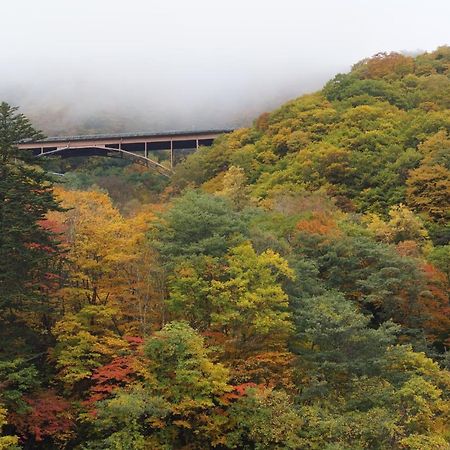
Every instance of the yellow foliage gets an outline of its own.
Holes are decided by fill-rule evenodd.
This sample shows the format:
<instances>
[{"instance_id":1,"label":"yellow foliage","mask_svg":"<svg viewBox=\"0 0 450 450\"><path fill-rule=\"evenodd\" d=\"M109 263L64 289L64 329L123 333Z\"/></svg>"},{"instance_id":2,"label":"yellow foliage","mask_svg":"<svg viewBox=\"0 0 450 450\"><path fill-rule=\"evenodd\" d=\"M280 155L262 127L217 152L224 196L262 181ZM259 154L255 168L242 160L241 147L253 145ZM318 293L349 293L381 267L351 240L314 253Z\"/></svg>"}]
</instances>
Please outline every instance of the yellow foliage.
<instances>
[{"instance_id":1,"label":"yellow foliage","mask_svg":"<svg viewBox=\"0 0 450 450\"><path fill-rule=\"evenodd\" d=\"M146 243L146 235L150 223L155 217L152 211L143 209L134 217L126 218L115 208L107 194L94 191L68 191L58 188L56 192L64 207L72 209L66 212L52 213L51 219L62 224L64 231L63 239L68 246L66 268L70 280L58 291L66 312L79 310L84 304L107 304L117 309L117 320L122 320L126 324L124 331L128 333L145 333L153 320L160 314L160 302L162 295L157 269L154 262L155 256Z\"/></svg>"},{"instance_id":2,"label":"yellow foliage","mask_svg":"<svg viewBox=\"0 0 450 450\"><path fill-rule=\"evenodd\" d=\"M389 243L393 242L397 243L405 241L415 241L422 245L428 240L428 234L422 222L409 208L402 204L392 206L389 212L390 220L387 222L383 221L377 214L367 214L364 219L367 228L378 240Z\"/></svg>"},{"instance_id":3,"label":"yellow foliage","mask_svg":"<svg viewBox=\"0 0 450 450\"><path fill-rule=\"evenodd\" d=\"M0 404L0 450L11 450L19 448L17 445L19 440L17 436L6 435L6 436L2 434L2 427L7 424L6 418L7 410Z\"/></svg>"}]
</instances>

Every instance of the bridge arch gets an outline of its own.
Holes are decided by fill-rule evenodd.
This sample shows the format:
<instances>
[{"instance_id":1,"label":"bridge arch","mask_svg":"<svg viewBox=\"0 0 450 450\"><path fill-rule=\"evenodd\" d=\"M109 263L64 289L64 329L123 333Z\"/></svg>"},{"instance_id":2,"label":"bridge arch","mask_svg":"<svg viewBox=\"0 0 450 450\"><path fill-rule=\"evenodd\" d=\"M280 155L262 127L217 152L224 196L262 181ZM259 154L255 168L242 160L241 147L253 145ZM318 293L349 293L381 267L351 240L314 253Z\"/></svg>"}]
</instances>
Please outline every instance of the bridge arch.
<instances>
[{"instance_id":1,"label":"bridge arch","mask_svg":"<svg viewBox=\"0 0 450 450\"><path fill-rule=\"evenodd\" d=\"M50 150L47 150L36 154L35 156L39 158L47 156L65 156L69 157L84 156L94 156L116 157L125 158L131 160L132 162L155 170L163 176L170 177L173 173L173 169L165 166L153 160L147 156L131 152L123 149L103 146L92 146L88 147L84 146L65 146Z\"/></svg>"}]
</instances>

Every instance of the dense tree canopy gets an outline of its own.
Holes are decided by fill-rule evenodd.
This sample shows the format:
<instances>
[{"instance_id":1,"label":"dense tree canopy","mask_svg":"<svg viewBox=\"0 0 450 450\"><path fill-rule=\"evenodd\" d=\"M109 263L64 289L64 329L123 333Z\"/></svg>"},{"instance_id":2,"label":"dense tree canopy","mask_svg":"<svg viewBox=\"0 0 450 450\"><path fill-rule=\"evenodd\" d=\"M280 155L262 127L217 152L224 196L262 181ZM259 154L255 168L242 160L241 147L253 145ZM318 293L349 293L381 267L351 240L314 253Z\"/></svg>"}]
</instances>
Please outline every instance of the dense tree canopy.
<instances>
[{"instance_id":1,"label":"dense tree canopy","mask_svg":"<svg viewBox=\"0 0 450 450\"><path fill-rule=\"evenodd\" d=\"M422 55L380 54L356 64L350 73L338 75L319 92L305 95L259 117L252 127L219 137L212 147L201 148L180 164L169 184L119 163L50 161L50 166L73 169L56 188L49 176L17 151L17 141L38 136L25 117L4 103L0 107L0 449L220 449L301 449L446 450L450 444L450 359L449 252L450 48L444 47Z\"/></svg>"}]
</instances>

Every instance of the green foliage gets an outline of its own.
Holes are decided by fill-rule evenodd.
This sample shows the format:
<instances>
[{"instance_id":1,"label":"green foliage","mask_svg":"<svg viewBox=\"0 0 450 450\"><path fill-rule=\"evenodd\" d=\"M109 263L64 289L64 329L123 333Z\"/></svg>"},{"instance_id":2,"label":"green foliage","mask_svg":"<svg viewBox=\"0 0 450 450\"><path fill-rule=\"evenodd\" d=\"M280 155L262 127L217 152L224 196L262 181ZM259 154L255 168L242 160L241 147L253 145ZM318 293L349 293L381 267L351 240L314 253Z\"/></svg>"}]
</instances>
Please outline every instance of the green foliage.
<instances>
[{"instance_id":1,"label":"green foliage","mask_svg":"<svg viewBox=\"0 0 450 450\"><path fill-rule=\"evenodd\" d=\"M181 322L171 322L147 341L145 348L150 375L146 383L132 385L116 392L112 398L98 403L94 427L100 435L109 434L106 438L93 440L90 448L99 448L94 445L108 445L108 448L153 448L180 448L184 445L197 443L208 449L211 444L221 439L223 432L220 428L222 420L220 413L223 402L222 397L232 389L227 383L228 370L221 365L212 361L201 337L188 324Z\"/></svg>"},{"instance_id":2,"label":"green foliage","mask_svg":"<svg viewBox=\"0 0 450 450\"><path fill-rule=\"evenodd\" d=\"M205 448L221 440L224 432L220 425L226 422L221 414L222 397L232 389L228 382L228 370L221 364L212 361L201 337L190 327L186 324L181 322L171 322L147 342L145 352L152 362L151 371L154 375L157 383L156 392L169 404L170 415L167 419L163 442L170 443L175 447L180 446L180 442L203 444Z\"/></svg>"},{"instance_id":3,"label":"green foliage","mask_svg":"<svg viewBox=\"0 0 450 450\"><path fill-rule=\"evenodd\" d=\"M169 305L176 316L189 319L190 323L203 329L210 329L218 331L226 337L231 345L242 352L282 345L292 330L292 326L288 309L288 297L281 284L283 280L294 279L294 274L286 262L281 256L269 249L258 255L249 242L245 242L229 250L222 265L210 258L196 259L190 264L178 266L169 282L170 292Z\"/></svg>"},{"instance_id":4,"label":"green foliage","mask_svg":"<svg viewBox=\"0 0 450 450\"><path fill-rule=\"evenodd\" d=\"M299 414L304 419L300 434L304 448L350 448L400 449L409 448L406 443L423 442L440 444L435 448L444 448L445 438L442 434L448 412L447 399L449 382L448 373L439 370L438 365L422 353L415 353L408 347L391 345L395 336L395 327L382 327L376 330L367 328L367 319L353 309L341 298L339 302L334 294L326 301L312 298L305 306L316 305L311 313L307 307L299 310L298 328L300 335L298 351L300 355L298 367L298 378L301 383L301 396L304 400L299 408Z\"/></svg>"},{"instance_id":5,"label":"green foliage","mask_svg":"<svg viewBox=\"0 0 450 450\"><path fill-rule=\"evenodd\" d=\"M28 364L22 359L13 359L15 360L0 361L0 402L9 409L13 409L18 413L24 413L28 408L28 406L23 397L40 386L38 375L35 365Z\"/></svg>"},{"instance_id":6,"label":"green foliage","mask_svg":"<svg viewBox=\"0 0 450 450\"><path fill-rule=\"evenodd\" d=\"M240 216L234 211L226 200L212 195L190 190L183 196L175 200L172 207L162 216L162 221L157 227L154 234L155 243L164 258L169 261L178 257L190 257L198 255L221 256L228 248L241 239L241 235L244 231L244 223Z\"/></svg>"},{"instance_id":7,"label":"green foliage","mask_svg":"<svg viewBox=\"0 0 450 450\"><path fill-rule=\"evenodd\" d=\"M247 389L246 395L239 399L230 409L231 423L231 429L227 436L226 444L227 448L252 449L258 450L269 449L297 449L301 447L301 441L297 433L303 422L289 397L286 393L267 389L263 390Z\"/></svg>"},{"instance_id":8,"label":"green foliage","mask_svg":"<svg viewBox=\"0 0 450 450\"><path fill-rule=\"evenodd\" d=\"M261 339L268 336L275 341L289 335L292 328L288 308L288 298L279 282L284 278L291 278L295 276L285 260L271 250L267 250L260 255L256 253L250 243L244 243L230 250L227 267L227 279L212 281L212 301L215 306L215 311L212 315L212 323L218 325L233 337L241 351L259 345Z\"/></svg>"},{"instance_id":9,"label":"green foliage","mask_svg":"<svg viewBox=\"0 0 450 450\"><path fill-rule=\"evenodd\" d=\"M145 350L146 354L153 363L152 371L155 375L164 396L172 402L174 412L183 414L184 410L211 407L218 401L219 397L230 390L227 383L228 371L220 364L212 362L209 358L207 350L204 346L203 340L188 324L181 322L172 322L166 326L147 342Z\"/></svg>"},{"instance_id":10,"label":"green foliage","mask_svg":"<svg viewBox=\"0 0 450 450\"><path fill-rule=\"evenodd\" d=\"M215 309L214 299L212 297L212 281L221 278L221 267L217 259L209 257L196 257L177 265L173 272L168 279L168 284L170 295L167 301L170 313L176 318L183 318L189 322L194 328L204 331L210 327L212 320L211 316Z\"/></svg>"},{"instance_id":11,"label":"green foliage","mask_svg":"<svg viewBox=\"0 0 450 450\"><path fill-rule=\"evenodd\" d=\"M168 184L168 179L146 168L134 164L128 160L122 159L99 157L90 157L86 158L71 158L46 161L46 168L51 171L65 174L60 180L62 185L70 189L85 190L100 189L107 192L116 207L126 214L133 214L142 203L157 202L158 196ZM151 156L156 160L158 158Z\"/></svg>"},{"instance_id":12,"label":"green foliage","mask_svg":"<svg viewBox=\"0 0 450 450\"><path fill-rule=\"evenodd\" d=\"M158 423L168 415L170 405L161 398L153 395L141 386L137 385L122 391L117 392L113 398L97 403L95 417L89 417L93 422L94 429L93 436L89 441L86 449L101 449L105 448L141 450L148 448L164 448L159 446L157 439L149 439L145 428L152 424L158 428Z\"/></svg>"},{"instance_id":13,"label":"green foliage","mask_svg":"<svg viewBox=\"0 0 450 450\"><path fill-rule=\"evenodd\" d=\"M328 289L339 290L345 294L347 298L358 303L362 308L374 315L375 324L389 319L407 325L412 336L424 326L424 310L420 298L421 294L427 289L425 277L416 259L399 255L395 249L385 244L375 242L371 238L361 235L351 236L339 235L332 237L315 234L301 233L297 236L297 242L296 246L301 255L314 263L319 271L319 275Z\"/></svg>"},{"instance_id":14,"label":"green foliage","mask_svg":"<svg viewBox=\"0 0 450 450\"><path fill-rule=\"evenodd\" d=\"M25 164L26 153L18 150L16 145L20 140L39 137L39 133L33 129L28 120L14 108L3 102L0 107L0 227L2 231L0 235L0 320L13 320L18 312L30 310L47 311L46 294L54 280L56 265L59 252L56 238L52 232L43 226L42 222L48 212L60 209L52 193L52 180L47 174L40 170Z\"/></svg>"},{"instance_id":15,"label":"green foliage","mask_svg":"<svg viewBox=\"0 0 450 450\"><path fill-rule=\"evenodd\" d=\"M353 377L372 376L379 374L383 363L383 356L389 345L395 343L395 333L399 331L399 327L389 322L385 323L376 330L369 327L370 318L361 314L352 303L339 294L331 292L321 296L304 299L297 306L295 317L297 343L296 350L299 354L301 364L309 363L313 365L309 372L309 376L320 381L319 386L325 382L336 389L345 389L346 385Z\"/></svg>"},{"instance_id":16,"label":"green foliage","mask_svg":"<svg viewBox=\"0 0 450 450\"><path fill-rule=\"evenodd\" d=\"M17 112L19 107L12 107L5 102L0 102L0 150L2 165L11 161L15 158L26 159L27 153L18 150L17 145L20 141L28 139L38 139L44 137L39 131L35 130L29 120L22 114Z\"/></svg>"},{"instance_id":17,"label":"green foliage","mask_svg":"<svg viewBox=\"0 0 450 450\"><path fill-rule=\"evenodd\" d=\"M435 247L428 256L429 260L440 270L446 275L448 280L450 281L450 244L443 246Z\"/></svg>"}]
</instances>

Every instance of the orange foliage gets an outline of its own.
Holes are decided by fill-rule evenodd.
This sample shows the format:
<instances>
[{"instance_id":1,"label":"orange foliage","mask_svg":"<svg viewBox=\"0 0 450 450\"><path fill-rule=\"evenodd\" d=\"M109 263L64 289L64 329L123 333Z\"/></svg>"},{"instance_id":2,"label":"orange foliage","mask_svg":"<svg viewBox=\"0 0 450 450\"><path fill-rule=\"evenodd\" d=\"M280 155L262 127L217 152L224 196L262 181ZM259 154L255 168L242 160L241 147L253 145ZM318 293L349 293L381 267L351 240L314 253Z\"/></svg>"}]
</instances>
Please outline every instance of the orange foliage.
<instances>
[{"instance_id":1,"label":"orange foliage","mask_svg":"<svg viewBox=\"0 0 450 450\"><path fill-rule=\"evenodd\" d=\"M285 351L267 351L249 356L245 359L241 359L232 361L232 377L235 381L246 384L255 383L270 387L284 388L288 390L293 389L293 364L296 357L292 353Z\"/></svg>"},{"instance_id":2,"label":"orange foliage","mask_svg":"<svg viewBox=\"0 0 450 450\"><path fill-rule=\"evenodd\" d=\"M300 220L297 224L297 230L311 234L315 234L331 236L336 236L340 234L340 232L335 221L331 215L323 212L313 212L311 219L304 219Z\"/></svg>"},{"instance_id":3,"label":"orange foliage","mask_svg":"<svg viewBox=\"0 0 450 450\"><path fill-rule=\"evenodd\" d=\"M430 340L434 340L438 338L446 342L447 347L450 347L450 308L448 292L449 288L445 274L439 271L434 265L426 263L422 267L423 272L427 280L428 291L421 294L420 298L424 311L424 315L426 318L424 325L428 336Z\"/></svg>"},{"instance_id":4,"label":"orange foliage","mask_svg":"<svg viewBox=\"0 0 450 450\"><path fill-rule=\"evenodd\" d=\"M256 128L261 131L264 131L268 129L269 123L270 114L267 112L265 112L261 114L260 115L256 120L255 123L255 128Z\"/></svg>"},{"instance_id":5,"label":"orange foliage","mask_svg":"<svg viewBox=\"0 0 450 450\"><path fill-rule=\"evenodd\" d=\"M365 65L366 73L365 73L368 78L382 78L388 76L392 77L393 75L398 77L403 76L414 71L414 58L406 56L393 52L391 53L379 53L367 60Z\"/></svg>"}]
</instances>

